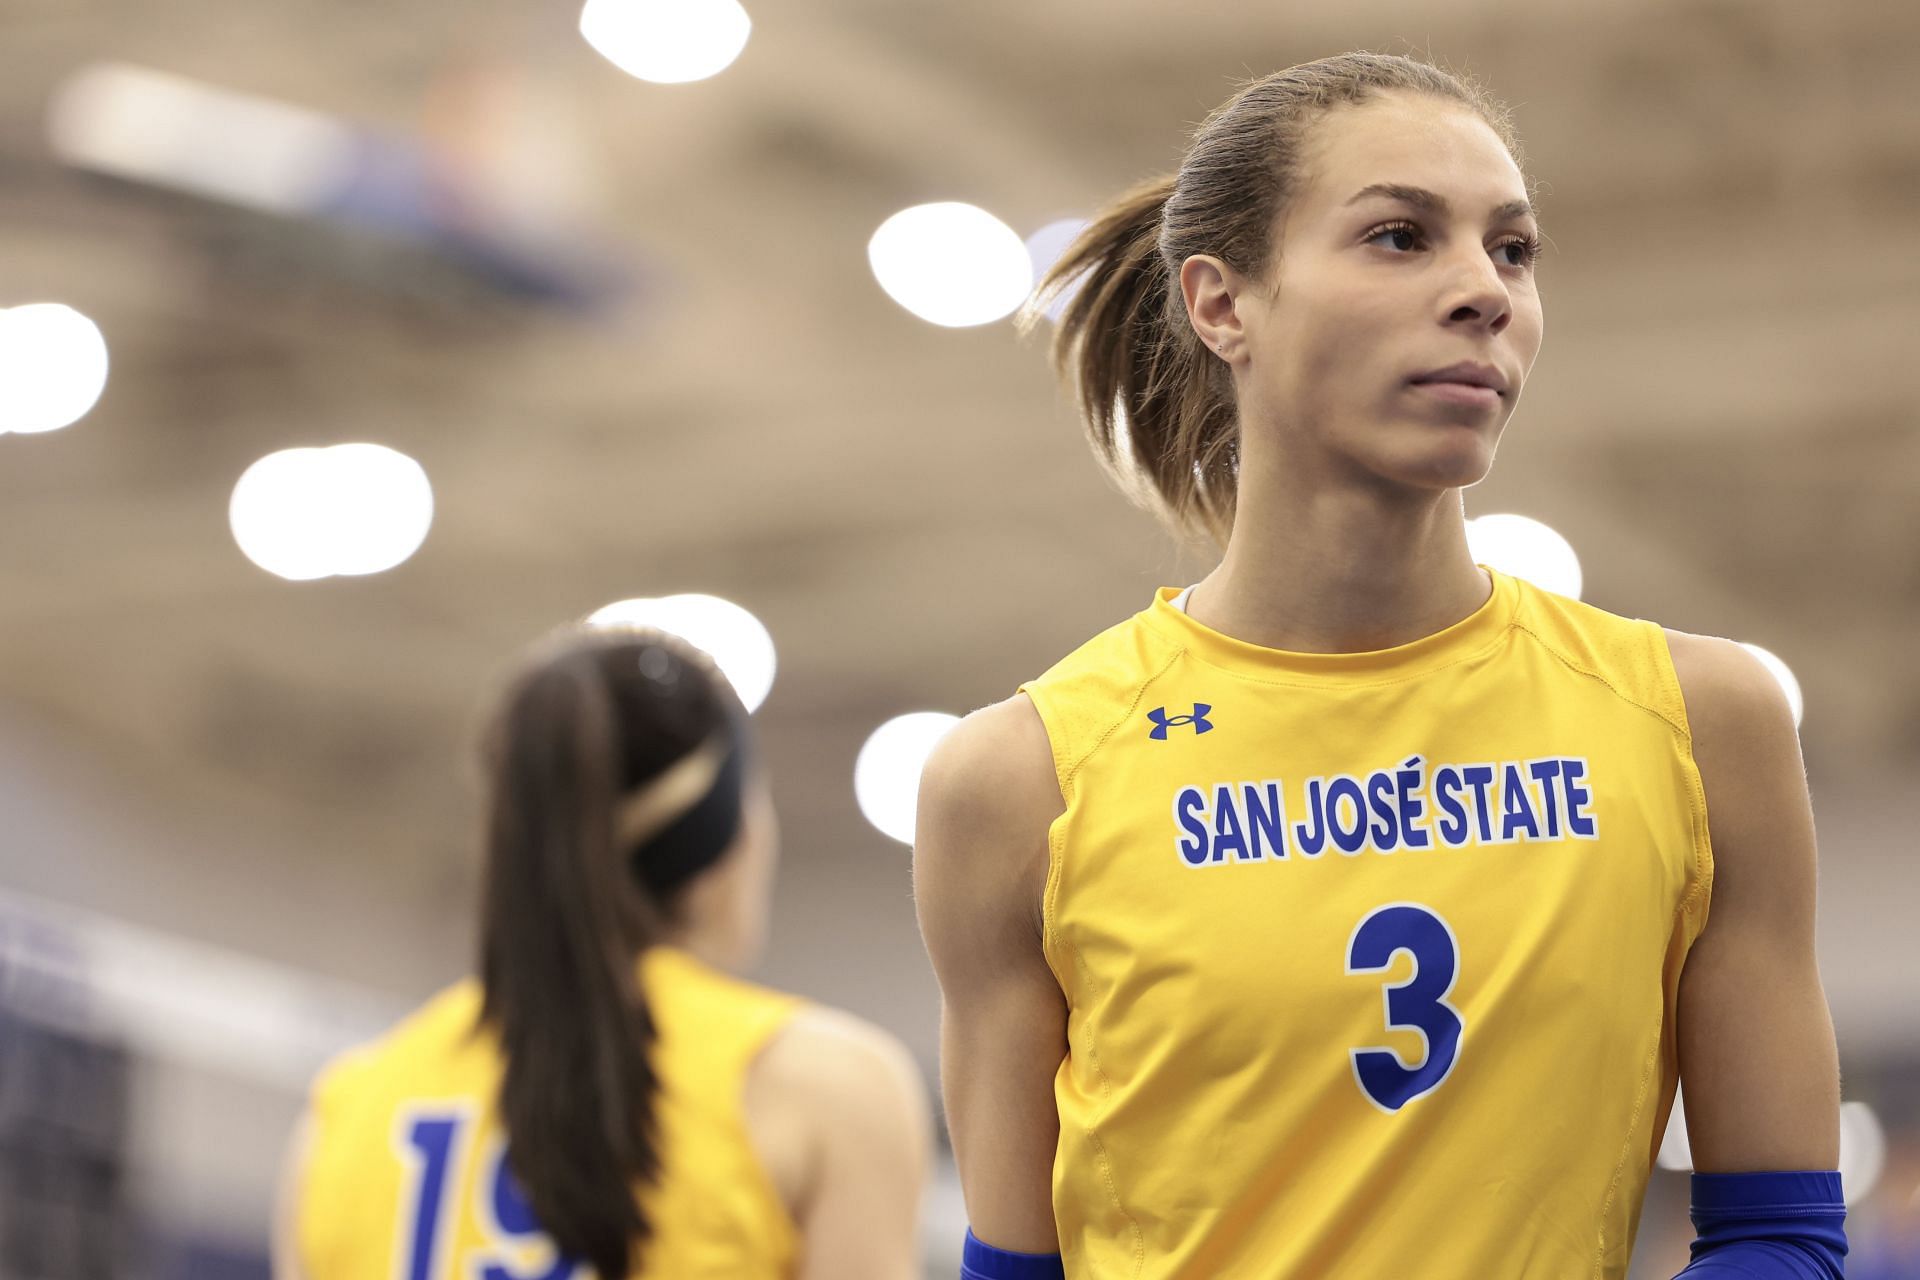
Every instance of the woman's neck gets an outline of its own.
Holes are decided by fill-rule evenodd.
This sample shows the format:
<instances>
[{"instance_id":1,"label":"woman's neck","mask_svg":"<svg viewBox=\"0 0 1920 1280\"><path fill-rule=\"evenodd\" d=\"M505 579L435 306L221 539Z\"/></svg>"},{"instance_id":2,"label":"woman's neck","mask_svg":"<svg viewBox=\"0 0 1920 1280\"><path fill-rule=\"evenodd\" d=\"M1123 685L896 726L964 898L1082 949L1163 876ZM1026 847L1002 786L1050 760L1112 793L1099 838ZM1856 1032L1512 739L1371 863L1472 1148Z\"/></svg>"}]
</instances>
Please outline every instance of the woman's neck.
<instances>
[{"instance_id":1,"label":"woman's neck","mask_svg":"<svg viewBox=\"0 0 1920 1280\"><path fill-rule=\"evenodd\" d=\"M1260 646L1299 652L1360 652L1393 647L1435 633L1472 614L1488 599L1492 583L1475 564L1467 545L1459 492L1452 489L1418 494L1326 486L1313 493L1244 494L1223 562L1194 589L1187 612L1214 631Z\"/></svg>"},{"instance_id":2,"label":"woman's neck","mask_svg":"<svg viewBox=\"0 0 1920 1280\"><path fill-rule=\"evenodd\" d=\"M710 968L726 972L736 972L745 967L737 942L721 935L719 931L709 928L692 927L682 924L673 924L662 930L657 943L675 948L692 956Z\"/></svg>"}]
</instances>

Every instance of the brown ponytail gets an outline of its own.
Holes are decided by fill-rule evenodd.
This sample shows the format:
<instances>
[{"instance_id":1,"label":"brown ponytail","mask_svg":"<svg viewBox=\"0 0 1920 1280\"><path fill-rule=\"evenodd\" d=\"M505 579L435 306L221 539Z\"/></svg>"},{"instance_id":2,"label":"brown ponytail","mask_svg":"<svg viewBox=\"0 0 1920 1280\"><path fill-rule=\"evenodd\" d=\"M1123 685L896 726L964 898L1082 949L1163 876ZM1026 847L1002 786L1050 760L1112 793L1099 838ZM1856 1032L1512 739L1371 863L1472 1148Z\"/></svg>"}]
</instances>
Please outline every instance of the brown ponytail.
<instances>
[{"instance_id":1,"label":"brown ponytail","mask_svg":"<svg viewBox=\"0 0 1920 1280\"><path fill-rule=\"evenodd\" d=\"M731 691L697 652L659 634L609 636L587 633L530 667L510 689L491 738L486 887L482 923L483 1022L497 1032L506 1063L498 1107L510 1140L509 1159L537 1220L561 1250L612 1279L629 1274L632 1251L650 1232L632 1190L661 1172L652 1105L659 1085L648 1055L656 1033L637 980L636 957L655 937L672 904L649 900L614 832L616 801L704 743L723 721Z\"/></svg>"},{"instance_id":2,"label":"brown ponytail","mask_svg":"<svg viewBox=\"0 0 1920 1280\"><path fill-rule=\"evenodd\" d=\"M1176 174L1137 185L1104 209L1044 276L1020 318L1024 329L1036 326L1049 301L1077 287L1059 322L1051 348L1055 367L1074 388L1096 454L1131 497L1156 510L1180 533L1201 533L1224 547L1233 522L1239 465L1239 422L1231 375L1193 332L1177 282L1181 265L1194 254L1216 255L1250 278L1263 278L1277 255L1272 233L1280 214L1305 181L1305 148L1311 127L1330 111L1396 89L1464 104L1486 120L1525 169L1508 110L1472 81L1407 57L1356 52L1307 63L1251 81L1201 123Z\"/></svg>"}]
</instances>

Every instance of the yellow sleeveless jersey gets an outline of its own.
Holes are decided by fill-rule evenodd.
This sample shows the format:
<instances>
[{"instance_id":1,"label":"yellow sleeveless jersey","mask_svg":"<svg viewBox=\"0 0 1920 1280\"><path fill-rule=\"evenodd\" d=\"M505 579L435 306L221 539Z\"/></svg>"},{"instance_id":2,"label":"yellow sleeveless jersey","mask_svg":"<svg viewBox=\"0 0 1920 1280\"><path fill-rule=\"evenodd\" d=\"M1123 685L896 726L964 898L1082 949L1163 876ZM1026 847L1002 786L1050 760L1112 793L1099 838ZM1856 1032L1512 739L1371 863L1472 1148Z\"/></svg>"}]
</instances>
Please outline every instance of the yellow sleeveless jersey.
<instances>
[{"instance_id":1,"label":"yellow sleeveless jersey","mask_svg":"<svg viewBox=\"0 0 1920 1280\"><path fill-rule=\"evenodd\" d=\"M307 1280L588 1280L590 1269L559 1256L534 1220L504 1161L505 1137L495 1111L502 1064L494 1035L478 1026L482 990L470 979L440 994L379 1041L348 1054L322 1074L312 1096L313 1129L299 1203L296 1242ZM659 1032L653 1060L663 1085L656 1101L663 1176L637 1193L653 1234L637 1257L636 1277L682 1280L759 1280L792 1275L797 1255L796 1228L749 1141L741 1099L747 1070L754 1057L789 1018L800 1001L720 974L677 949L653 947L640 960L641 985Z\"/></svg>"},{"instance_id":2,"label":"yellow sleeveless jersey","mask_svg":"<svg viewBox=\"0 0 1920 1280\"><path fill-rule=\"evenodd\" d=\"M1023 687L1044 720L1066 808L1051 830L1043 947L1069 1003L1069 1052L1055 1079L1061 1131L1053 1175L1056 1219L1068 1276L1291 1280L1625 1277L1648 1175L1676 1089L1674 1010L1681 963L1705 921L1712 872L1705 809L1680 692L1661 629L1555 596L1496 572L1488 603L1460 624L1402 647L1360 654L1295 654L1239 642L1194 622L1163 587L1150 605Z\"/></svg>"}]
</instances>

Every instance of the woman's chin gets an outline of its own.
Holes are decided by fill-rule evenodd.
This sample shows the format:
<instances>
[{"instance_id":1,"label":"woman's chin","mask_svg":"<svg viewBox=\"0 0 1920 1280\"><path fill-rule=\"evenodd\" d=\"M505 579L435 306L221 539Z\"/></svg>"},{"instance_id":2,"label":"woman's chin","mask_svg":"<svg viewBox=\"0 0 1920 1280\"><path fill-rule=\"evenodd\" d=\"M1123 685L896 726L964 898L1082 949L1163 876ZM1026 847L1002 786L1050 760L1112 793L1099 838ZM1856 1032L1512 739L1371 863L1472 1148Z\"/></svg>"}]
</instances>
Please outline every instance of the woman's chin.
<instances>
[{"instance_id":1,"label":"woman's chin","mask_svg":"<svg viewBox=\"0 0 1920 1280\"><path fill-rule=\"evenodd\" d=\"M1395 451L1395 456L1382 460L1375 469L1385 477L1411 488L1438 490L1470 487L1485 479L1490 472L1494 459L1494 441L1480 433L1454 430L1440 438L1430 437L1409 448Z\"/></svg>"}]
</instances>

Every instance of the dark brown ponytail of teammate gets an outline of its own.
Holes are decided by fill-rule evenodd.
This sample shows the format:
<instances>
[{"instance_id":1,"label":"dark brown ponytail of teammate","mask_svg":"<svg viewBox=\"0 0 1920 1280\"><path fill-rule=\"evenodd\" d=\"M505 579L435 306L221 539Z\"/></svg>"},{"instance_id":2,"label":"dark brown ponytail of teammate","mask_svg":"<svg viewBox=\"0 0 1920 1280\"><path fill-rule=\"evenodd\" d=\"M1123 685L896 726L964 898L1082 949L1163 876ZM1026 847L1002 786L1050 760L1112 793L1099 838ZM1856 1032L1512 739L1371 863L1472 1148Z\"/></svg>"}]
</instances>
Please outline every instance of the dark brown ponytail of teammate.
<instances>
[{"instance_id":1,"label":"dark brown ponytail of teammate","mask_svg":"<svg viewBox=\"0 0 1920 1280\"><path fill-rule=\"evenodd\" d=\"M1188 256L1214 254L1251 279L1263 279L1278 254L1273 234L1280 215L1307 179L1307 145L1312 126L1329 111L1398 89L1462 104L1486 119L1524 172L1521 148L1507 109L1474 82L1407 57L1355 52L1300 65L1250 82L1200 124L1176 174L1137 185L1104 209L1044 277L1021 317L1023 328L1035 327L1051 299L1078 285L1054 333L1055 368L1074 386L1095 452L1133 498L1158 511L1178 532L1203 534L1224 548L1234 518L1239 460L1239 425L1230 368L1202 345L1187 317L1177 275Z\"/></svg>"},{"instance_id":2,"label":"dark brown ponytail of teammate","mask_svg":"<svg viewBox=\"0 0 1920 1280\"><path fill-rule=\"evenodd\" d=\"M482 927L483 1022L498 1033L506 1065L499 1099L513 1169L540 1224L562 1250L611 1280L629 1275L632 1249L650 1233L632 1189L659 1176L660 1162L653 1111L658 1085L648 1054L656 1033L637 981L636 955L655 938L673 904L649 901L615 835L615 802L704 743L723 721L732 691L699 652L659 633L576 633L564 638L525 669L509 690L488 740L487 862Z\"/></svg>"}]
</instances>

